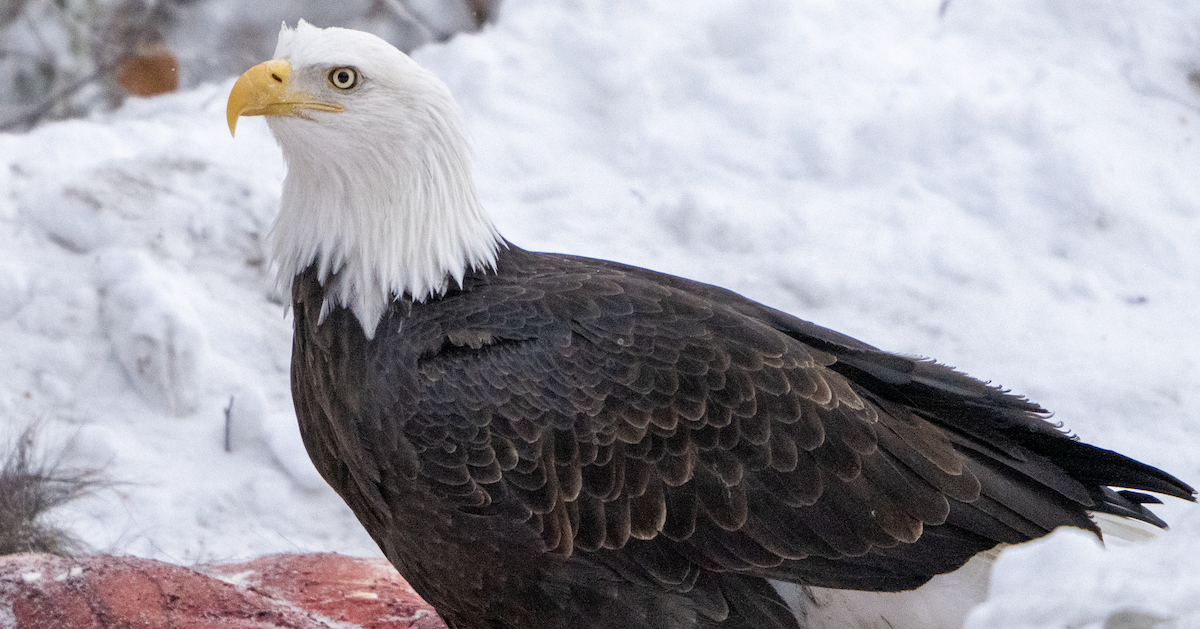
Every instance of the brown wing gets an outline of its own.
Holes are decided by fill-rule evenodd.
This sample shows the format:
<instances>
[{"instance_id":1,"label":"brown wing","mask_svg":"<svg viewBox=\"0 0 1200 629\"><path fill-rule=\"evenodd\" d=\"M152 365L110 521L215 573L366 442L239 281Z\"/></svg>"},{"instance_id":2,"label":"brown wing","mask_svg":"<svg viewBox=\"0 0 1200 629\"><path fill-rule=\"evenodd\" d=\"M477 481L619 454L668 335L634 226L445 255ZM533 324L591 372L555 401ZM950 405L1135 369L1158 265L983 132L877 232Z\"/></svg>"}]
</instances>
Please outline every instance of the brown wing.
<instances>
[{"instance_id":1,"label":"brown wing","mask_svg":"<svg viewBox=\"0 0 1200 629\"><path fill-rule=\"evenodd\" d=\"M1040 441L1073 443L1039 417L1040 408L937 365L804 336L813 327L724 291L636 269L574 258L542 257L517 282L485 282L447 297L434 318L406 321L406 334L424 341L416 365L419 392L401 413L424 475L466 511L523 519L556 554L594 553L612 563L631 563L664 586L685 586L700 571L734 571L826 586L892 590L910 588L1000 542L1021 542L1063 525L1094 529L1085 509L1098 509L1097 493L1050 459Z\"/></svg>"}]
</instances>

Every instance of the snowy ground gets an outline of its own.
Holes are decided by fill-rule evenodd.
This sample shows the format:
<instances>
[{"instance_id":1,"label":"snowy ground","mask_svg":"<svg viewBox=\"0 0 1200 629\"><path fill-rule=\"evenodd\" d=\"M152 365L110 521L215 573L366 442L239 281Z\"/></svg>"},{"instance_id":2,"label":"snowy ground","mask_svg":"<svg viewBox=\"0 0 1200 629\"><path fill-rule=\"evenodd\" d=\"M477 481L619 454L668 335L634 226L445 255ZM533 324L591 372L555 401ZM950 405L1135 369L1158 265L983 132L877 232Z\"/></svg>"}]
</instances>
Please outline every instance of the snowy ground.
<instances>
[{"instance_id":1,"label":"snowy ground","mask_svg":"<svg viewBox=\"0 0 1200 629\"><path fill-rule=\"evenodd\" d=\"M712 282L891 350L930 356L1030 396L1087 441L1132 455L1200 485L1200 24L1200 7L1191 1L954 0L939 19L938 2L695 0L688 3L636 0L507 0L497 25L414 55L444 78L460 101L473 140L481 195L505 236L524 247L606 257ZM221 84L127 106L113 115L0 136L0 421L11 431L39 419L46 437L65 441L71 464L102 467L124 484L62 514L96 548L186 563L298 550L377 554L371 541L308 464L295 428L288 385L290 321L274 291L263 248L285 169L262 121L245 119L231 140L223 116L231 79ZM1200 627L1200 508L1176 500L1156 510L1175 526L1146 545L1104 549L1068 531L1001 556L989 601L971 615L970 628L1129 626ZM224 410L232 398L233 452L223 449Z\"/></svg>"}]
</instances>

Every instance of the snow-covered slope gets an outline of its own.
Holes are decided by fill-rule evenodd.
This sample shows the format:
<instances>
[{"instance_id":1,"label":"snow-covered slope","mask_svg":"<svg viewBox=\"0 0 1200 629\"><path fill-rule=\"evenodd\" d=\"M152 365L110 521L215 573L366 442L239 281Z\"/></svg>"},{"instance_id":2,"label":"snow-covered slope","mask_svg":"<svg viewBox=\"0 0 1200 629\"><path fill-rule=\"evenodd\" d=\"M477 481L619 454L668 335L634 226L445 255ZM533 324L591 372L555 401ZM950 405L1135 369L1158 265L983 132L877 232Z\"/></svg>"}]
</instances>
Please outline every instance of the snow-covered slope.
<instances>
[{"instance_id":1,"label":"snow-covered slope","mask_svg":"<svg viewBox=\"0 0 1200 629\"><path fill-rule=\"evenodd\" d=\"M524 247L612 258L719 284L893 351L931 356L1036 399L1084 439L1162 467L1195 484L1200 480L1200 31L1200 7L1181 1L953 0L940 18L937 2L692 1L592 0L578 2L507 0L495 27L415 54L445 79L460 101L474 145L480 192L504 235ZM264 247L285 167L261 120L243 120L233 141L223 123L228 83L130 105L107 117L49 125L25 135L0 137L0 421L14 429L39 419L49 437L69 441L69 463L102 466L124 484L62 514L95 547L180 562L292 551L377 552L348 511L313 472L298 441L289 395L290 321L273 290ZM1002 554L989 600L970 617L971 628L1097 626L1117 611L1200 627L1200 510L1177 501L1157 509L1175 528L1140 546L1102 549L1070 532ZM224 450L225 411L231 399L232 453Z\"/></svg>"}]
</instances>

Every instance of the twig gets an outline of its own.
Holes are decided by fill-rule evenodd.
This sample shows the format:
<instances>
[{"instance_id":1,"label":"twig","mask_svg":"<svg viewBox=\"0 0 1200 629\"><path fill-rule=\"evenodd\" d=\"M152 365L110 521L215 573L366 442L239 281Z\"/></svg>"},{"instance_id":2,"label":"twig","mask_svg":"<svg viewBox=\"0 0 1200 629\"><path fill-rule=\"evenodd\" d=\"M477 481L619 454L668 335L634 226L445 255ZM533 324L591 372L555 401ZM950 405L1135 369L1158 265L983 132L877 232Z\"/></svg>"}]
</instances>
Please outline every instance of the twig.
<instances>
[{"instance_id":1,"label":"twig","mask_svg":"<svg viewBox=\"0 0 1200 629\"><path fill-rule=\"evenodd\" d=\"M232 430L232 410L235 398L231 395L228 406L224 410L225 421L224 432L224 450L228 453L232 452L231 434Z\"/></svg>"},{"instance_id":2,"label":"twig","mask_svg":"<svg viewBox=\"0 0 1200 629\"><path fill-rule=\"evenodd\" d=\"M413 25L419 32L424 41L423 43L431 41L443 41L448 37L436 31L427 23L425 19L416 12L411 10L404 0L384 0L383 3L401 22Z\"/></svg>"},{"instance_id":3,"label":"twig","mask_svg":"<svg viewBox=\"0 0 1200 629\"><path fill-rule=\"evenodd\" d=\"M104 67L85 77L78 79L51 97L46 101L36 106L26 113L6 122L0 123L0 131L7 131L32 127L60 103L108 72L110 68Z\"/></svg>"}]
</instances>

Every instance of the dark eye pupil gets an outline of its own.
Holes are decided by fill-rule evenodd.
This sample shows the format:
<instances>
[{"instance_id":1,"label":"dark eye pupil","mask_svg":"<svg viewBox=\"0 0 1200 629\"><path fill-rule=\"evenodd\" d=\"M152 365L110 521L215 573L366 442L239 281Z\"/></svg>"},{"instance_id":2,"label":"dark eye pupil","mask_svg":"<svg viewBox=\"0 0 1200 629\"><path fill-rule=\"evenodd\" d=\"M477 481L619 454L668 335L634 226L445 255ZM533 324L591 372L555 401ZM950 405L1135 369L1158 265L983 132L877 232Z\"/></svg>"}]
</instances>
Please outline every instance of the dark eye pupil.
<instances>
[{"instance_id":1,"label":"dark eye pupil","mask_svg":"<svg viewBox=\"0 0 1200 629\"><path fill-rule=\"evenodd\" d=\"M352 68L335 68L329 75L329 81L336 87L343 89L349 89L356 86L358 79L357 72Z\"/></svg>"}]
</instances>

